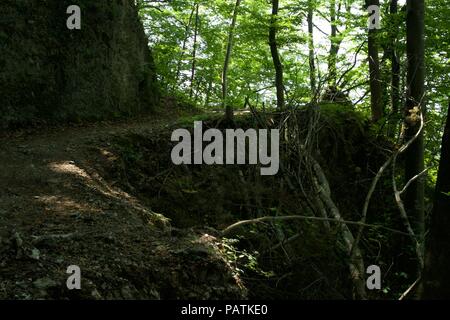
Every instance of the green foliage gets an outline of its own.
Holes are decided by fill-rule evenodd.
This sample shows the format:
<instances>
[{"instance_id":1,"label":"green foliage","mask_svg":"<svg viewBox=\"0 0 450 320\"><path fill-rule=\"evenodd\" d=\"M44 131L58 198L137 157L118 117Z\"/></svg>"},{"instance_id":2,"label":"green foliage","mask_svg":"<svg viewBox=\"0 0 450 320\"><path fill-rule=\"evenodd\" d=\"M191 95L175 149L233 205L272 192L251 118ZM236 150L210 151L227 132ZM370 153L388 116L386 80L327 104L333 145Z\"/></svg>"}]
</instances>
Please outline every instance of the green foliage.
<instances>
[{"instance_id":1,"label":"green foliage","mask_svg":"<svg viewBox=\"0 0 450 320\"><path fill-rule=\"evenodd\" d=\"M221 116L221 115L218 114L214 116L209 114L200 114L196 115L193 115L181 117L178 121L178 124L182 127L193 127L194 122L199 121L205 122L208 121L216 121L220 120Z\"/></svg>"},{"instance_id":2,"label":"green foliage","mask_svg":"<svg viewBox=\"0 0 450 320\"><path fill-rule=\"evenodd\" d=\"M229 264L236 273L235 276L239 276L245 275L246 271L254 273L264 277L269 278L273 276L273 272L268 272L261 269L259 265L258 260L259 253L256 250L252 253L247 252L247 250L239 250L238 245L240 240L236 239L231 239L223 238L221 241L221 250L226 260L227 264Z\"/></svg>"},{"instance_id":3,"label":"green foliage","mask_svg":"<svg viewBox=\"0 0 450 320\"><path fill-rule=\"evenodd\" d=\"M292 106L308 103L312 96L309 83L308 42L309 38L306 26L308 4L312 6L314 17L314 52L316 63L316 78L321 97L328 87L328 62L331 42L339 45L337 60L337 88L349 97L350 101L363 114L370 115L370 96L368 78L367 43L367 14L361 2L354 0L342 2L336 7L338 35L332 40L329 35L330 1L316 0L281 0L279 18L277 22L277 40L282 62L287 105ZM200 22L194 83L190 83L192 63L193 35L193 23L187 28L195 0L180 0L156 4L152 7L141 8L141 12L155 57L158 74L166 94L177 96L181 100L199 106L217 108L221 106L221 75L230 19L233 11L234 1L217 0L200 2ZM275 104L274 69L268 44L268 30L270 22L270 3L264 0L245 0L240 8L235 33L233 51L229 73L229 102L236 109L242 108L246 97L254 107L271 109ZM442 121L446 111L450 85L449 37L447 18L450 14L445 0L431 0L427 2L426 26L427 106L429 119L426 132L427 148L426 163L435 167L439 150L439 141L442 134ZM377 43L380 53L381 80L383 84L383 101L385 117L377 130L380 135L389 132L390 137L399 132L398 125L402 120L402 112L393 113L391 99L391 53L394 48L400 61L401 73L399 105L401 110L405 102L406 82L406 40L405 7L400 4L396 14L389 14L390 1L383 1L381 11L382 28L377 34ZM192 86L194 94L191 98L189 93Z\"/></svg>"}]
</instances>

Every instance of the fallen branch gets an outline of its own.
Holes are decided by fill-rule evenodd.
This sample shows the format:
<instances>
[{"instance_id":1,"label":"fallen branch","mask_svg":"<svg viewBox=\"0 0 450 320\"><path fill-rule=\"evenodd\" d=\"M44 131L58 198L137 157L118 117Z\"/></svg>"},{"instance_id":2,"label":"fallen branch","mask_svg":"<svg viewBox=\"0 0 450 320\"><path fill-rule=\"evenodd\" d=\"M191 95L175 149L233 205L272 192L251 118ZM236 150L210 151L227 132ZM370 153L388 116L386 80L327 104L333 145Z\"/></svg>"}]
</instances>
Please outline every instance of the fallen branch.
<instances>
[{"instance_id":1,"label":"fallen branch","mask_svg":"<svg viewBox=\"0 0 450 320\"><path fill-rule=\"evenodd\" d=\"M385 171L391 163L392 161L392 157L390 157L379 170L376 176L372 182L371 186L367 195L365 201L362 213L362 217L360 221L362 224L358 231L353 247L356 247L357 247L360 241L364 229L364 225L366 221L367 217L367 214L370 202L380 179ZM353 248L352 248L351 252L353 253Z\"/></svg>"},{"instance_id":2,"label":"fallen branch","mask_svg":"<svg viewBox=\"0 0 450 320\"><path fill-rule=\"evenodd\" d=\"M355 240L352 233L346 224L341 224L342 237L344 241L349 259L349 268L351 277L357 294L357 298L362 299L366 299L366 284L364 278L364 263L362 254L358 246L354 246ZM339 221L344 221L337 207L331 197L331 190L327 179L322 169L317 161L312 157L310 158L313 163L313 167L315 174L315 178L313 175L313 181L319 193L320 197L323 202L329 209L334 218Z\"/></svg>"},{"instance_id":3,"label":"fallen branch","mask_svg":"<svg viewBox=\"0 0 450 320\"><path fill-rule=\"evenodd\" d=\"M397 230L386 227L380 225L368 224L355 221L340 220L332 218L326 218L310 216L294 215L288 216L268 216L247 220L243 220L235 223L231 225L222 231L222 236L226 236L231 234L233 230L246 225L268 222L280 221L297 220L325 221L329 222L333 222L350 225L364 226L364 227L384 229L393 233L409 236L411 234Z\"/></svg>"}]
</instances>

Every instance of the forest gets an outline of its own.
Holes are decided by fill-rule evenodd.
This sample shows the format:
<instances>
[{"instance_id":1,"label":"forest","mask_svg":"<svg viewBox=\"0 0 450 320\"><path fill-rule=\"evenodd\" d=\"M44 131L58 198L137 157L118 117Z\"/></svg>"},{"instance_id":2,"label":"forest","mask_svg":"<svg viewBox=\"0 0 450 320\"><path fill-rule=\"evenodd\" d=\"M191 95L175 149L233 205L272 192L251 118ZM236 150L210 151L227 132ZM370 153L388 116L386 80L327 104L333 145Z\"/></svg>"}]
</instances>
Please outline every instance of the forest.
<instances>
[{"instance_id":1,"label":"forest","mask_svg":"<svg viewBox=\"0 0 450 320\"><path fill-rule=\"evenodd\" d=\"M450 118L450 5L444 0L73 0L2 0L0 7L0 265L0 300L27 300L437 300L450 299Z\"/></svg>"}]
</instances>

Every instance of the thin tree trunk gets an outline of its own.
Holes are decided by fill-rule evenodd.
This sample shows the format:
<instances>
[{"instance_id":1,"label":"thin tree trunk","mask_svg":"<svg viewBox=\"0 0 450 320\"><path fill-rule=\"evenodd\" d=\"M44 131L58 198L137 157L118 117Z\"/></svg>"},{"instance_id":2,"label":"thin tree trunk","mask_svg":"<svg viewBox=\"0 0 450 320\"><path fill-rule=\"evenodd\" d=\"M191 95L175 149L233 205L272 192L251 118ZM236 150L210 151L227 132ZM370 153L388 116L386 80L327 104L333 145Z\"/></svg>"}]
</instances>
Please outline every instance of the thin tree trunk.
<instances>
[{"instance_id":1,"label":"thin tree trunk","mask_svg":"<svg viewBox=\"0 0 450 320\"><path fill-rule=\"evenodd\" d=\"M182 50L179 60L177 64L176 81L178 84L180 75L181 70L181 66L183 58L184 58L184 54L186 50L187 41L189 37L190 29L192 23L192 19L195 11L195 5L194 5L191 12L188 23L186 26L185 31L185 36L183 41Z\"/></svg>"},{"instance_id":2,"label":"thin tree trunk","mask_svg":"<svg viewBox=\"0 0 450 320\"><path fill-rule=\"evenodd\" d=\"M194 39L192 57L191 77L190 82L190 98L192 98L193 94L195 75L196 61L197 41L199 25L199 5L197 2L196 6L195 23L194 35Z\"/></svg>"},{"instance_id":3,"label":"thin tree trunk","mask_svg":"<svg viewBox=\"0 0 450 320\"><path fill-rule=\"evenodd\" d=\"M377 30L374 28L370 28L368 32L368 45L369 63L370 81L371 103L372 120L375 122L380 120L383 116L382 93L381 83L380 74L381 76L380 69L379 54L377 42ZM366 0L366 7L373 5L380 6L379 0Z\"/></svg>"},{"instance_id":4,"label":"thin tree trunk","mask_svg":"<svg viewBox=\"0 0 450 320\"><path fill-rule=\"evenodd\" d=\"M237 19L238 11L239 7L241 3L241 0L236 0L232 19L229 32L226 52L225 59L222 76L222 103L225 110L225 116L228 121L232 121L234 116L233 109L227 102L228 88L228 78L227 80L228 73L228 69L230 62L233 43L233 37Z\"/></svg>"},{"instance_id":5,"label":"thin tree trunk","mask_svg":"<svg viewBox=\"0 0 450 320\"><path fill-rule=\"evenodd\" d=\"M309 42L308 40L309 54L309 61L310 77L310 81L311 95L313 99L316 97L316 70L315 63L314 44L313 21L314 13L314 9L313 0L309 0L308 3L308 16L307 18L308 26Z\"/></svg>"},{"instance_id":6,"label":"thin tree trunk","mask_svg":"<svg viewBox=\"0 0 450 320\"><path fill-rule=\"evenodd\" d=\"M442 147L439 170L435 193L434 205L431 220L431 227L429 240L427 244L427 253L425 263L425 268L423 286L423 298L428 299L450 299L450 275L449 271L450 261L450 239L449 235L450 225L450 133L450 97L449 99L449 112L442 142Z\"/></svg>"},{"instance_id":7,"label":"thin tree trunk","mask_svg":"<svg viewBox=\"0 0 450 320\"><path fill-rule=\"evenodd\" d=\"M399 30L399 23L397 15L398 13L398 0L391 0L389 9L391 20L390 18L389 39L389 44L388 53L391 64L391 90L390 94L391 110L388 126L388 137L394 138L397 132L398 119L401 102L400 90L401 86L401 67L399 54L397 50L397 42Z\"/></svg>"},{"instance_id":8,"label":"thin tree trunk","mask_svg":"<svg viewBox=\"0 0 450 320\"><path fill-rule=\"evenodd\" d=\"M330 12L331 32L330 39L331 43L328 61L328 71L329 83L330 87L335 87L337 79L337 56L339 49L339 45L336 38L337 36L337 32L336 0L330 0Z\"/></svg>"},{"instance_id":9,"label":"thin tree trunk","mask_svg":"<svg viewBox=\"0 0 450 320\"><path fill-rule=\"evenodd\" d=\"M283 71L283 67L280 58L276 39L278 14L279 6L279 0L272 0L272 13L269 30L269 44L275 70L275 82L277 98L277 108L283 111L285 102L284 94Z\"/></svg>"},{"instance_id":10,"label":"thin tree trunk","mask_svg":"<svg viewBox=\"0 0 450 320\"><path fill-rule=\"evenodd\" d=\"M415 121L413 116L419 106L420 112L425 113L424 96L424 79L425 75L424 60L424 0L407 0L407 56L408 61L407 80L406 123L406 132L405 136L407 140L417 134L420 126L420 121ZM416 179L410 186L407 191L405 198L405 207L407 212L414 224L417 237L420 244L423 245L424 235L424 183L423 179ZM407 182L424 170L424 143L423 134L422 132L405 154L405 178Z\"/></svg>"},{"instance_id":11,"label":"thin tree trunk","mask_svg":"<svg viewBox=\"0 0 450 320\"><path fill-rule=\"evenodd\" d=\"M194 105L197 106L200 90L201 85L201 81L197 81L196 85L195 94L194 101Z\"/></svg>"},{"instance_id":12,"label":"thin tree trunk","mask_svg":"<svg viewBox=\"0 0 450 320\"><path fill-rule=\"evenodd\" d=\"M208 83L208 85L206 93L205 104L204 106L207 108L209 106L210 98L212 87L213 78L211 76Z\"/></svg>"},{"instance_id":13,"label":"thin tree trunk","mask_svg":"<svg viewBox=\"0 0 450 320\"><path fill-rule=\"evenodd\" d=\"M396 20L395 25L391 37L391 72L391 94L392 114L398 114L399 110L400 98L400 60L397 54L396 45L397 34L399 29ZM395 16L398 12L398 0L391 0L390 7L390 14Z\"/></svg>"}]
</instances>

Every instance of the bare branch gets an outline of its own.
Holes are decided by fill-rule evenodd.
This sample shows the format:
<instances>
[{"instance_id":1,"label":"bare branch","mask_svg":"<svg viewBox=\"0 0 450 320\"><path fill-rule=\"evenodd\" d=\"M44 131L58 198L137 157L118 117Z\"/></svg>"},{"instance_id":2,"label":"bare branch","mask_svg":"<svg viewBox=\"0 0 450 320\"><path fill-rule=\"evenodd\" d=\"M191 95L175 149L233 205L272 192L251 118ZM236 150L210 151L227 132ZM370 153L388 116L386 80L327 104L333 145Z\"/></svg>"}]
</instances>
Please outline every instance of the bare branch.
<instances>
[{"instance_id":1,"label":"bare branch","mask_svg":"<svg viewBox=\"0 0 450 320\"><path fill-rule=\"evenodd\" d=\"M428 167L420 173L415 176L409 180L401 191L400 190L400 195L403 195L407 190L412 183L423 176L424 175L432 168L430 167Z\"/></svg>"},{"instance_id":2,"label":"bare branch","mask_svg":"<svg viewBox=\"0 0 450 320\"><path fill-rule=\"evenodd\" d=\"M406 298L413 289L420 283L421 279L421 277L419 277L404 293L400 296L399 301L405 300L403 299Z\"/></svg>"},{"instance_id":3,"label":"bare branch","mask_svg":"<svg viewBox=\"0 0 450 320\"><path fill-rule=\"evenodd\" d=\"M278 221L299 220L324 221L333 222L350 225L354 225L367 227L372 228L383 229L393 233L409 236L409 234L401 231L390 228L380 225L368 224L355 221L342 220L342 219L327 218L311 216L292 215L290 216L268 216L247 220L243 220L235 223L229 226L221 232L223 236L229 235L236 229L243 226L253 224L268 222Z\"/></svg>"}]
</instances>

